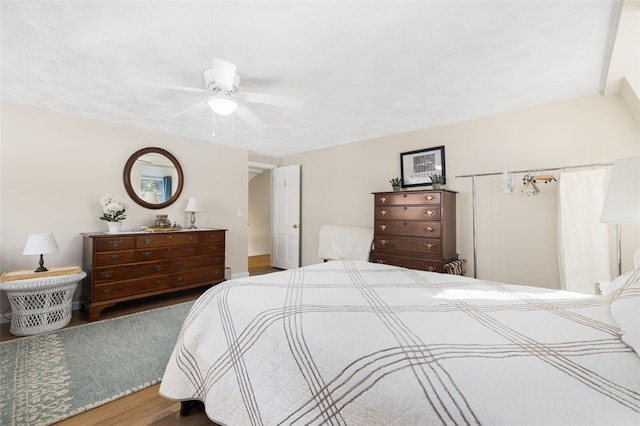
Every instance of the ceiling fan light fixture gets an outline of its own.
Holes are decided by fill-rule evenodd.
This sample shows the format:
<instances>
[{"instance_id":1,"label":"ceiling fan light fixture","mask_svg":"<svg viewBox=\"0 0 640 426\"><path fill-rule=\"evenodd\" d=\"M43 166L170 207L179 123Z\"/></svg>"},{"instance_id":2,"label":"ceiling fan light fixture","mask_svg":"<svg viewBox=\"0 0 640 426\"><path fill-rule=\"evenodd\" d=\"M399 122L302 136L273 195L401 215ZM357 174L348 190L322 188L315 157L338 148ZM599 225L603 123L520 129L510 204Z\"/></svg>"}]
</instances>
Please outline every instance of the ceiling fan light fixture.
<instances>
[{"instance_id":1,"label":"ceiling fan light fixture","mask_svg":"<svg viewBox=\"0 0 640 426\"><path fill-rule=\"evenodd\" d=\"M218 95L210 98L207 102L210 108L217 114L222 116L226 116L231 114L235 111L238 106L237 102L233 99L225 95Z\"/></svg>"}]
</instances>

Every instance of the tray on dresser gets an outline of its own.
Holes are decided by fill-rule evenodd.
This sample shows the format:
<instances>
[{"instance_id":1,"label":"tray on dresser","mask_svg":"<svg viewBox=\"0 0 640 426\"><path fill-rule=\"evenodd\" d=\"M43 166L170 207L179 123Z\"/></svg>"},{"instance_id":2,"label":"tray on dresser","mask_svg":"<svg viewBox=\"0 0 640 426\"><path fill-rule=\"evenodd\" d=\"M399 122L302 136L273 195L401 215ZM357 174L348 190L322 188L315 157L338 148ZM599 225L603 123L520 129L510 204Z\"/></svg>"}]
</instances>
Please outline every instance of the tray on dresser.
<instances>
[{"instance_id":1,"label":"tray on dresser","mask_svg":"<svg viewBox=\"0 0 640 426\"><path fill-rule=\"evenodd\" d=\"M162 228L148 227L144 227L144 226L140 228L141 231L146 232L171 232L183 230L181 226L175 227L166 227Z\"/></svg>"}]
</instances>

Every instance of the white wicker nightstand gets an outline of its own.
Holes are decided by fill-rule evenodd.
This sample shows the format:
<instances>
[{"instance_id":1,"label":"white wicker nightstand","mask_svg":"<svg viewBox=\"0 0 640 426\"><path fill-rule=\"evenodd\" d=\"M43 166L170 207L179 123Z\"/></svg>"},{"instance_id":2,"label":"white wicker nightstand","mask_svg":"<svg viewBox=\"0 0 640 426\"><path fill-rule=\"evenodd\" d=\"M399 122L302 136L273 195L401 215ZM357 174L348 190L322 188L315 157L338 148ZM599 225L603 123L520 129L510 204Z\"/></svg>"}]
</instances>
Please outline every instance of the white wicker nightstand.
<instances>
[{"instance_id":1,"label":"white wicker nightstand","mask_svg":"<svg viewBox=\"0 0 640 426\"><path fill-rule=\"evenodd\" d=\"M78 284L87 274L83 271L79 273L43 277L39 278L4 281L0 283L0 290L6 291L12 310L10 332L18 337L52 331L66 326L71 321L72 299Z\"/></svg>"}]
</instances>

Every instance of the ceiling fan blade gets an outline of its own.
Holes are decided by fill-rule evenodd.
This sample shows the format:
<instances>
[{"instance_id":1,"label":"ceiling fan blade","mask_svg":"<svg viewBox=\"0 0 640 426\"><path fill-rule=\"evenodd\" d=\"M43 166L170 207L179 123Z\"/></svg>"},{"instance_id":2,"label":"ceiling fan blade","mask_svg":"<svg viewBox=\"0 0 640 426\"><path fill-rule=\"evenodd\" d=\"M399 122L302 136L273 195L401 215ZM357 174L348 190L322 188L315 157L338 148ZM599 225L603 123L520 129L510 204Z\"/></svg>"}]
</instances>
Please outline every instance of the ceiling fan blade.
<instances>
[{"instance_id":1,"label":"ceiling fan blade","mask_svg":"<svg viewBox=\"0 0 640 426\"><path fill-rule=\"evenodd\" d=\"M252 112L244 105L239 105L235 112L239 117L253 128L258 130L262 129L266 127L264 123Z\"/></svg>"},{"instance_id":2,"label":"ceiling fan blade","mask_svg":"<svg viewBox=\"0 0 640 426\"><path fill-rule=\"evenodd\" d=\"M125 80L125 83L129 83L146 86L159 88L163 88L172 90L176 90L189 92L198 93L210 94L211 92L207 90L203 89L169 84L148 82L143 81L131 80Z\"/></svg>"},{"instance_id":3,"label":"ceiling fan blade","mask_svg":"<svg viewBox=\"0 0 640 426\"><path fill-rule=\"evenodd\" d=\"M284 96L265 94L250 92L241 92L241 95L244 101L249 102L266 104L289 108L302 109L304 108L304 100L297 98Z\"/></svg>"},{"instance_id":4,"label":"ceiling fan blade","mask_svg":"<svg viewBox=\"0 0 640 426\"><path fill-rule=\"evenodd\" d=\"M172 117L172 119L175 119L184 114L194 110L202 110L207 104L208 98L206 98L199 102L193 105L192 105L186 109Z\"/></svg>"},{"instance_id":5,"label":"ceiling fan blade","mask_svg":"<svg viewBox=\"0 0 640 426\"><path fill-rule=\"evenodd\" d=\"M236 66L230 62L217 58L213 58L213 67L214 79L216 83L224 89L228 90L232 90L236 74Z\"/></svg>"}]
</instances>

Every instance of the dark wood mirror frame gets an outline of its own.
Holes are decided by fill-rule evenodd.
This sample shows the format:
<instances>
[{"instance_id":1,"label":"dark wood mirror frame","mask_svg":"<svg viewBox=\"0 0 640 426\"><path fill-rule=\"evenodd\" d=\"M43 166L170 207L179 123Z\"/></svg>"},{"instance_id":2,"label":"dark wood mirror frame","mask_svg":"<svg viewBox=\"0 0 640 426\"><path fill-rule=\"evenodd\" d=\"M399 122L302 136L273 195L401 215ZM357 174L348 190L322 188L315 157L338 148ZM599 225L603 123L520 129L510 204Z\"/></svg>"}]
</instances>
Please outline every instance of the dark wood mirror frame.
<instances>
[{"instance_id":1,"label":"dark wood mirror frame","mask_svg":"<svg viewBox=\"0 0 640 426\"><path fill-rule=\"evenodd\" d=\"M169 206L176 202L182 191L184 182L184 176L180 164L172 154L162 148L152 147L148 147L137 151L129 158L125 166L123 174L124 185L128 194L134 202L143 207L151 209L161 209ZM155 204L147 202L140 197L134 188L131 181L131 171L136 161L142 156L149 153L154 153L163 155L171 161L176 169L178 176L178 184L170 199L164 202Z\"/></svg>"}]
</instances>

